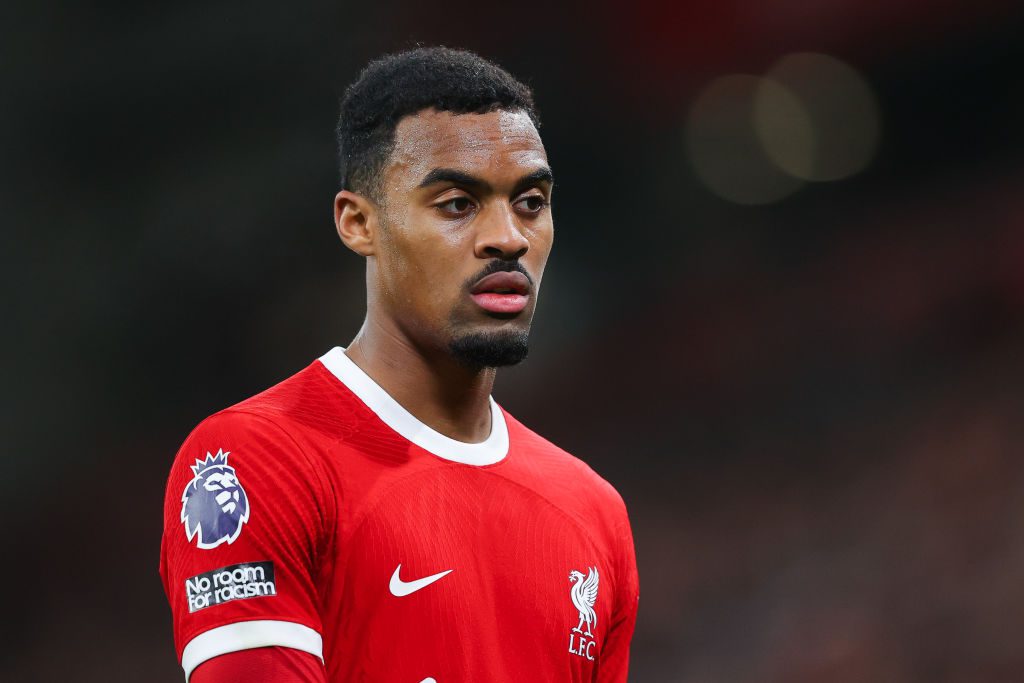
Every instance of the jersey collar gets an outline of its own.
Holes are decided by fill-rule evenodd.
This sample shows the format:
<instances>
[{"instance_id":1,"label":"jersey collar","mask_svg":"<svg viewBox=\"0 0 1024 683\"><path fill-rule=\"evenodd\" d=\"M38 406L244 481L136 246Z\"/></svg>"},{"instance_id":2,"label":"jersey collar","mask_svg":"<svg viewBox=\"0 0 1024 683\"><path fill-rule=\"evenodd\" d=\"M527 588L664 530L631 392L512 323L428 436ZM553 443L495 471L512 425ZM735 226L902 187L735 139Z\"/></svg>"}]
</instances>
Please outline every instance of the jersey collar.
<instances>
[{"instance_id":1,"label":"jersey collar","mask_svg":"<svg viewBox=\"0 0 1024 683\"><path fill-rule=\"evenodd\" d=\"M403 407L347 356L342 347L335 347L319 358L320 362L386 424L401 436L434 455L450 461L479 466L497 463L506 457L509 446L508 428L503 413L493 398L489 397L491 412L491 433L485 441L478 443L465 443L443 435L420 421Z\"/></svg>"}]
</instances>

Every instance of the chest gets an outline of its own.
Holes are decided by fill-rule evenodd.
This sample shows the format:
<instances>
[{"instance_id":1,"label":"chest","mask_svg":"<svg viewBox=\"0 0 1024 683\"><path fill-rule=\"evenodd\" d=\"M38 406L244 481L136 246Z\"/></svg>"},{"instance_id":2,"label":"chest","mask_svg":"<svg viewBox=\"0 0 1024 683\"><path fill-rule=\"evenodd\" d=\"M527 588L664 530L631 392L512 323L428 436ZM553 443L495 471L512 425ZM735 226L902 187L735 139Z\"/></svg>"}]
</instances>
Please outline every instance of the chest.
<instances>
[{"instance_id":1,"label":"chest","mask_svg":"<svg viewBox=\"0 0 1024 683\"><path fill-rule=\"evenodd\" d=\"M448 470L412 474L383 485L354 521L349 537L340 539L335 570L343 575L342 587L331 610L339 633L353 646L389 659L397 651L433 672L448 667L448 675L465 675L466 671L489 672L493 681L513 676L537 676L540 670L567 680L586 680L599 658L604 632L612 615L614 571L585 512L560 505L532 487L480 471ZM418 669L408 672L419 683Z\"/></svg>"}]
</instances>

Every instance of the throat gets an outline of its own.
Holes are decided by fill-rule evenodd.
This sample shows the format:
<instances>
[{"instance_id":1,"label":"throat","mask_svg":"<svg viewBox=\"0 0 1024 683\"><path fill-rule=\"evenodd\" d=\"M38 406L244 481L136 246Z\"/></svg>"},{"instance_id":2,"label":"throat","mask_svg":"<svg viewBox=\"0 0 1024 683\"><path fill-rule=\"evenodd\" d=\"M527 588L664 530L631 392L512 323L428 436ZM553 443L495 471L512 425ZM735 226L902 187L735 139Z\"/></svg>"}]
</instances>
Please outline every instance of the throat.
<instances>
[{"instance_id":1,"label":"throat","mask_svg":"<svg viewBox=\"0 0 1024 683\"><path fill-rule=\"evenodd\" d=\"M457 441L472 444L484 442L490 436L492 428L491 393L495 372L492 368L472 369L455 360L443 352L428 358L416 350L404 345L394 348L369 344L362 330L345 352L349 359L353 362L399 404L415 418L438 433Z\"/></svg>"}]
</instances>

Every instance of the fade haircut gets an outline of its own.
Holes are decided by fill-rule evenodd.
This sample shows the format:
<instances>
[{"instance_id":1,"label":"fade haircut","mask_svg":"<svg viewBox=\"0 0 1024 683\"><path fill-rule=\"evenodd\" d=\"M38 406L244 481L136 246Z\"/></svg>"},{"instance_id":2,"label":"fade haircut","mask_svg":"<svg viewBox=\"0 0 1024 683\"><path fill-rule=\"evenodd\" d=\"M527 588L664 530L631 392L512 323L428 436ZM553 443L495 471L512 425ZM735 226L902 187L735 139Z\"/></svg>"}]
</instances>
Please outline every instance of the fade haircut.
<instances>
[{"instance_id":1,"label":"fade haircut","mask_svg":"<svg viewBox=\"0 0 1024 683\"><path fill-rule=\"evenodd\" d=\"M381 179L394 145L396 127L402 118L430 109L457 114L481 114L501 110L526 112L538 129L540 124L531 90L500 67L472 52L441 47L425 47L386 56L368 64L356 81L348 87L341 101L339 121L336 129L341 187L376 200L380 199Z\"/></svg>"}]
</instances>

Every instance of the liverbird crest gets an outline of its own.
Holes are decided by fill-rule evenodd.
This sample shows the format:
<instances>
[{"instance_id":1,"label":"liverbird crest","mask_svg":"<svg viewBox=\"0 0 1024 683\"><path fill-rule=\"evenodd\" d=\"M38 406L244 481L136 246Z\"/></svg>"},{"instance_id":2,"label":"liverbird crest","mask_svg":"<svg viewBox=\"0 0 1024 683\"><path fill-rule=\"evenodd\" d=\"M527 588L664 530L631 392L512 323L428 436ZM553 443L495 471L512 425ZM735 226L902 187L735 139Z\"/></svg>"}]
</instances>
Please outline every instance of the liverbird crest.
<instances>
[{"instance_id":1,"label":"liverbird crest","mask_svg":"<svg viewBox=\"0 0 1024 683\"><path fill-rule=\"evenodd\" d=\"M587 576L577 570L571 570L569 574L569 581L573 584L570 593L571 600L579 615L579 624L572 631L593 639L592 627L597 627L597 615L594 608L598 593L599 585L599 573L596 566L587 567ZM584 635L584 626L586 630Z\"/></svg>"}]
</instances>

